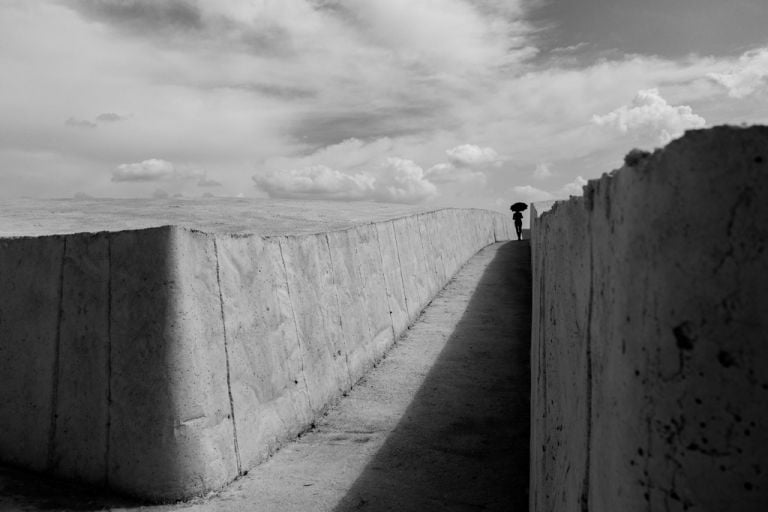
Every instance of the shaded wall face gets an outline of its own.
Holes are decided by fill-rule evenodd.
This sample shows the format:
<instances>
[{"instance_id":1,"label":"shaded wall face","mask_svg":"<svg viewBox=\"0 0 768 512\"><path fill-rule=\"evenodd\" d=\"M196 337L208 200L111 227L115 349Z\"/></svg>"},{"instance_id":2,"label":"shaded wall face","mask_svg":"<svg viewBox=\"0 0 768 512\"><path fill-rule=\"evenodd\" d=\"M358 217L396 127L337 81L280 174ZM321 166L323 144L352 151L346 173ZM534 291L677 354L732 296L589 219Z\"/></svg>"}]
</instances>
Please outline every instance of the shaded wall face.
<instances>
[{"instance_id":1,"label":"shaded wall face","mask_svg":"<svg viewBox=\"0 0 768 512\"><path fill-rule=\"evenodd\" d=\"M768 129L717 128L690 133L638 164L589 184L582 198L558 204L552 211L535 218L532 237L534 297L532 364L531 510L764 510L768 499L768 346L765 342L768 327Z\"/></svg>"}]
</instances>

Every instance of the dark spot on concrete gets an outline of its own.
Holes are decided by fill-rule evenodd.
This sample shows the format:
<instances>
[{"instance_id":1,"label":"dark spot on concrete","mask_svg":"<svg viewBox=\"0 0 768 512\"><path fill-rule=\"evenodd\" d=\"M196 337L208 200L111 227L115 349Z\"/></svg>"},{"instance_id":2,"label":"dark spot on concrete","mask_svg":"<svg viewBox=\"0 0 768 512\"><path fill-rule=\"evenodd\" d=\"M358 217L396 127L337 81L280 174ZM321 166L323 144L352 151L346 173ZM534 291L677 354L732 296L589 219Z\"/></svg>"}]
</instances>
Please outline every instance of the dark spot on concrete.
<instances>
[{"instance_id":1,"label":"dark spot on concrete","mask_svg":"<svg viewBox=\"0 0 768 512\"><path fill-rule=\"evenodd\" d=\"M649 493L645 492L643 496L644 496L645 501L650 501L650 498Z\"/></svg>"},{"instance_id":2,"label":"dark spot on concrete","mask_svg":"<svg viewBox=\"0 0 768 512\"><path fill-rule=\"evenodd\" d=\"M686 448L688 450L694 451L699 449L699 448L698 444L694 443L690 443Z\"/></svg>"},{"instance_id":3,"label":"dark spot on concrete","mask_svg":"<svg viewBox=\"0 0 768 512\"><path fill-rule=\"evenodd\" d=\"M634 376L639 376L640 374L639 370L635 370L634 374L636 375Z\"/></svg>"},{"instance_id":4,"label":"dark spot on concrete","mask_svg":"<svg viewBox=\"0 0 768 512\"><path fill-rule=\"evenodd\" d=\"M708 438L704 437L702 439L702 443L704 444L708 444Z\"/></svg>"},{"instance_id":5,"label":"dark spot on concrete","mask_svg":"<svg viewBox=\"0 0 768 512\"><path fill-rule=\"evenodd\" d=\"M726 471L726 467L724 465L720 465L719 468L721 472L725 472Z\"/></svg>"},{"instance_id":6,"label":"dark spot on concrete","mask_svg":"<svg viewBox=\"0 0 768 512\"><path fill-rule=\"evenodd\" d=\"M753 488L753 486L751 482L745 482L744 484L744 488L749 491L751 491Z\"/></svg>"},{"instance_id":7,"label":"dark spot on concrete","mask_svg":"<svg viewBox=\"0 0 768 512\"><path fill-rule=\"evenodd\" d=\"M294 384L297 385L298 385L298 380L294 380Z\"/></svg>"},{"instance_id":8,"label":"dark spot on concrete","mask_svg":"<svg viewBox=\"0 0 768 512\"><path fill-rule=\"evenodd\" d=\"M631 458L629 462L630 466L634 466L635 465L635 461L632 459Z\"/></svg>"},{"instance_id":9,"label":"dark spot on concrete","mask_svg":"<svg viewBox=\"0 0 768 512\"><path fill-rule=\"evenodd\" d=\"M751 433L750 429L745 429L744 431L744 435L748 437L752 434Z\"/></svg>"},{"instance_id":10,"label":"dark spot on concrete","mask_svg":"<svg viewBox=\"0 0 768 512\"><path fill-rule=\"evenodd\" d=\"M638 448L637 453L641 456L645 455L644 454L644 450L642 448Z\"/></svg>"},{"instance_id":11,"label":"dark spot on concrete","mask_svg":"<svg viewBox=\"0 0 768 512\"><path fill-rule=\"evenodd\" d=\"M674 490L670 492L670 496L673 500L677 501L681 501L680 500L679 496Z\"/></svg>"},{"instance_id":12,"label":"dark spot on concrete","mask_svg":"<svg viewBox=\"0 0 768 512\"><path fill-rule=\"evenodd\" d=\"M734 420L737 422L741 422L742 420L741 416L740 415L735 413L734 415L733 413Z\"/></svg>"},{"instance_id":13,"label":"dark spot on concrete","mask_svg":"<svg viewBox=\"0 0 768 512\"><path fill-rule=\"evenodd\" d=\"M734 365L735 361L733 357L729 352L721 350L718 354L718 360L724 368L728 368Z\"/></svg>"},{"instance_id":14,"label":"dark spot on concrete","mask_svg":"<svg viewBox=\"0 0 768 512\"><path fill-rule=\"evenodd\" d=\"M763 162L763 160L762 156L757 156L754 158L754 162L759 164Z\"/></svg>"},{"instance_id":15,"label":"dark spot on concrete","mask_svg":"<svg viewBox=\"0 0 768 512\"><path fill-rule=\"evenodd\" d=\"M694 347L694 343L697 338L689 322L684 322L674 328L673 331L678 349L683 350L692 350Z\"/></svg>"},{"instance_id":16,"label":"dark spot on concrete","mask_svg":"<svg viewBox=\"0 0 768 512\"><path fill-rule=\"evenodd\" d=\"M701 399L697 398L695 398L695 403L699 405L703 403L702 402Z\"/></svg>"},{"instance_id":17,"label":"dark spot on concrete","mask_svg":"<svg viewBox=\"0 0 768 512\"><path fill-rule=\"evenodd\" d=\"M706 428L707 425L705 421L704 423L703 421L699 423L699 426L702 428Z\"/></svg>"}]
</instances>

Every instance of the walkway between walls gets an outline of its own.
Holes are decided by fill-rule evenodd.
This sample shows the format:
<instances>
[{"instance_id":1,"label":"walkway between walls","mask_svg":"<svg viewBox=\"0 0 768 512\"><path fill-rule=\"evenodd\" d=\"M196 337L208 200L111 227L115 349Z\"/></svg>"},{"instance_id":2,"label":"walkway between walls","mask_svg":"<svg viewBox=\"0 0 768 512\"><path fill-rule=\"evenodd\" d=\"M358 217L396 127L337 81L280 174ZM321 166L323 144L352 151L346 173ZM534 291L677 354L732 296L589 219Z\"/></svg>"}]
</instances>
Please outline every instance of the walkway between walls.
<instances>
[{"instance_id":1,"label":"walkway between walls","mask_svg":"<svg viewBox=\"0 0 768 512\"><path fill-rule=\"evenodd\" d=\"M528 506L529 414L530 378L529 357L531 308L530 247L528 241L492 244L473 257L455 276L381 362L304 435L285 446L268 461L216 494L179 505L142 507L124 501L75 494L69 489L56 492L56 484L22 482L16 474L0 470L0 509L51 510L51 506L81 510L143 510L155 512L296 511L445 511L526 511Z\"/></svg>"}]
</instances>

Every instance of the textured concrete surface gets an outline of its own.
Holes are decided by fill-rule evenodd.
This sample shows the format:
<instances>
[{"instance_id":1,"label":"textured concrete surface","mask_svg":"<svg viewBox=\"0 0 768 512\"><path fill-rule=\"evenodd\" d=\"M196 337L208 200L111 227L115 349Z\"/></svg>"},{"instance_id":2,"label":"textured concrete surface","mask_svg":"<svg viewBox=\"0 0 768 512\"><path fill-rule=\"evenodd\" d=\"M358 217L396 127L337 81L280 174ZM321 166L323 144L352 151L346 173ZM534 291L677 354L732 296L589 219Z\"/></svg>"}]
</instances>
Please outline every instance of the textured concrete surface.
<instances>
[{"instance_id":1,"label":"textured concrete surface","mask_svg":"<svg viewBox=\"0 0 768 512\"><path fill-rule=\"evenodd\" d=\"M689 132L653 155L637 158L619 171L588 184L583 198L557 203L547 214L534 215L532 242L533 267L531 511L606 511L675 510L760 511L768 508L768 346L765 342L768 324L768 128L719 128Z\"/></svg>"},{"instance_id":2,"label":"textured concrete surface","mask_svg":"<svg viewBox=\"0 0 768 512\"><path fill-rule=\"evenodd\" d=\"M171 500L217 490L269 456L282 443L304 429L338 396L351 387L417 316L461 264L482 247L506 236L509 215L475 210L441 210L360 225L337 231L268 237L221 228L211 232L175 226L123 231L0 239L0 280L4 290L0 305L0 461L157 500Z\"/></svg>"},{"instance_id":3,"label":"textured concrete surface","mask_svg":"<svg viewBox=\"0 0 768 512\"><path fill-rule=\"evenodd\" d=\"M530 255L528 242L491 245L470 260L431 303L418 320L378 364L311 429L223 491L182 504L150 506L111 496L89 493L66 484L38 479L30 474L0 469L0 510L143 510L150 512L331 511L364 510L430 511L527 510L527 489L530 304Z\"/></svg>"}]
</instances>

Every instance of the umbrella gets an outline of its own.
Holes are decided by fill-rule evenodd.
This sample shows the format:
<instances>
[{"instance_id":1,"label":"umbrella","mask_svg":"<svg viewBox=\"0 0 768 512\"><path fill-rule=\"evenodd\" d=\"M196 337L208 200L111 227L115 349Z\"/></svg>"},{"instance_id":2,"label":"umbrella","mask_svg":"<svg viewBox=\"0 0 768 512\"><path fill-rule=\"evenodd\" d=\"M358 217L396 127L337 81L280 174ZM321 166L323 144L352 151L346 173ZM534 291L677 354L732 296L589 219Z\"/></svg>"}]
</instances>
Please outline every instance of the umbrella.
<instances>
[{"instance_id":1,"label":"umbrella","mask_svg":"<svg viewBox=\"0 0 768 512\"><path fill-rule=\"evenodd\" d=\"M516 202L510 206L510 210L512 210L518 212L526 210L528 206L526 203L518 202Z\"/></svg>"}]
</instances>

